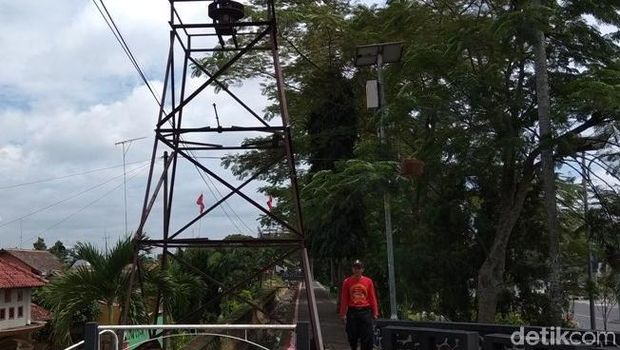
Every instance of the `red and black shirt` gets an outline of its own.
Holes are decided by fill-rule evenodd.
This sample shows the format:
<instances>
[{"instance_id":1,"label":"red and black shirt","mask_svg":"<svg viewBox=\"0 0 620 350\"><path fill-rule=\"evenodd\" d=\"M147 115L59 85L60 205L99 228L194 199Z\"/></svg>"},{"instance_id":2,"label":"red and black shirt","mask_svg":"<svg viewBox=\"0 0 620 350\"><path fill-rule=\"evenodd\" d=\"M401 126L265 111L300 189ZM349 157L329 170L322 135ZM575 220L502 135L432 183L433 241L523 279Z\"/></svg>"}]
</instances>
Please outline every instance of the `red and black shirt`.
<instances>
[{"instance_id":1,"label":"red and black shirt","mask_svg":"<svg viewBox=\"0 0 620 350\"><path fill-rule=\"evenodd\" d=\"M358 277L356 276L350 276L343 281L340 300L340 316L343 317L346 315L348 308L370 308L374 317L378 317L379 313L378 311L377 300L373 280L365 276Z\"/></svg>"}]
</instances>

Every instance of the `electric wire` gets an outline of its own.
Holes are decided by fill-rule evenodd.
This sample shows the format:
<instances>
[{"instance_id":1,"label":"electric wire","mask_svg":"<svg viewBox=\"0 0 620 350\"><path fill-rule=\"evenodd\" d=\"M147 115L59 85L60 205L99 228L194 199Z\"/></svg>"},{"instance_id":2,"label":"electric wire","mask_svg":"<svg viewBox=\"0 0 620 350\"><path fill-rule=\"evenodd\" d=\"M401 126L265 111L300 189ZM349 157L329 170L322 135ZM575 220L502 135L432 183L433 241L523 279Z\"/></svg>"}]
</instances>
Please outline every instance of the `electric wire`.
<instances>
[{"instance_id":1,"label":"electric wire","mask_svg":"<svg viewBox=\"0 0 620 350\"><path fill-rule=\"evenodd\" d=\"M140 66L117 26L106 6L103 0L99 0L103 9L103 11L97 4L96 0L92 0L93 3L110 29L113 33L116 39L143 81L151 93L159 107L163 108L163 101L159 100L145 75L140 67ZM229 203L224 202L229 209L246 228L252 233L254 232L249 227L239 216L230 205ZM203 181L212 195L217 198L217 197L205 179L200 169L194 164L195 167ZM240 231L241 231L239 227L229 215L224 206L219 206L232 224ZM223 197L215 185L213 185L220 196L220 200ZM196 156L190 151L191 158L196 158ZM209 176L206 177L213 183ZM171 121L168 122L172 125Z\"/></svg>"},{"instance_id":2,"label":"electric wire","mask_svg":"<svg viewBox=\"0 0 620 350\"><path fill-rule=\"evenodd\" d=\"M42 235L51 229L57 226L66 221L72 217L86 209L102 199L106 197L115 191L123 186L123 183L121 183L114 187L86 205L75 211L54 224L41 231L38 235ZM140 174L142 170L146 168L146 166L144 166L136 169L132 169L136 172L129 177L129 181L134 178Z\"/></svg>"},{"instance_id":3,"label":"electric wire","mask_svg":"<svg viewBox=\"0 0 620 350\"><path fill-rule=\"evenodd\" d=\"M0 190L16 188L36 184L55 181L77 176L86 175L91 173L123 167L122 163L121 165L99 168L85 171L80 173L76 173L60 176L59 177L36 180L28 182L10 185L4 186L0 186ZM149 162L149 160L145 161L127 163L126 165L138 164L140 163Z\"/></svg>"},{"instance_id":4,"label":"electric wire","mask_svg":"<svg viewBox=\"0 0 620 350\"><path fill-rule=\"evenodd\" d=\"M308 57L308 56L301 52L302 51L285 36L283 34L281 37L305 60L313 66L320 71L322 71L324 70L320 67Z\"/></svg>"},{"instance_id":5,"label":"electric wire","mask_svg":"<svg viewBox=\"0 0 620 350\"><path fill-rule=\"evenodd\" d=\"M253 234L254 230L248 226L244 220L237 214L237 212L233 210L233 209L229 203L225 201L225 205L230 209L233 214L242 225L247 229L249 233ZM215 185L211 179L209 177L209 179L218 193L221 199L222 197L223 199L223 195Z\"/></svg>"},{"instance_id":6,"label":"electric wire","mask_svg":"<svg viewBox=\"0 0 620 350\"><path fill-rule=\"evenodd\" d=\"M236 212L230 205L227 201L224 201L223 204L229 207L230 210L237 219L244 227L248 229L249 233L255 233L239 216ZM205 180L204 175L202 171L196 167L198 171L200 176L203 180L209 189L214 198L218 198L215 194L211 189L211 188ZM215 184L211 178L207 175L206 177L211 183L213 187L219 195L219 199L224 197ZM238 225L229 217L229 219L233 224L240 233L242 231ZM228 215L222 205L222 208L227 216Z\"/></svg>"},{"instance_id":7,"label":"electric wire","mask_svg":"<svg viewBox=\"0 0 620 350\"><path fill-rule=\"evenodd\" d=\"M53 207L59 204L61 204L70 200L78 197L88 192L92 191L109 183L123 176L123 174L114 177L104 182L81 191L77 193L65 198L33 211L27 214L22 216L0 224L0 228L5 227L13 223L34 215L44 211ZM141 167L130 170L130 171L134 171L140 168L146 167L146 165L141 166Z\"/></svg>"},{"instance_id":8,"label":"electric wire","mask_svg":"<svg viewBox=\"0 0 620 350\"><path fill-rule=\"evenodd\" d=\"M96 0L91 0L112 32L118 42L136 70L143 81L149 90L154 99L156 100L158 105L161 107L162 103L157 96L148 81L146 76L140 67L131 50L125 40L122 34L116 25L103 0L99 0L101 7L97 4ZM103 9L102 11L101 6Z\"/></svg>"}]
</instances>

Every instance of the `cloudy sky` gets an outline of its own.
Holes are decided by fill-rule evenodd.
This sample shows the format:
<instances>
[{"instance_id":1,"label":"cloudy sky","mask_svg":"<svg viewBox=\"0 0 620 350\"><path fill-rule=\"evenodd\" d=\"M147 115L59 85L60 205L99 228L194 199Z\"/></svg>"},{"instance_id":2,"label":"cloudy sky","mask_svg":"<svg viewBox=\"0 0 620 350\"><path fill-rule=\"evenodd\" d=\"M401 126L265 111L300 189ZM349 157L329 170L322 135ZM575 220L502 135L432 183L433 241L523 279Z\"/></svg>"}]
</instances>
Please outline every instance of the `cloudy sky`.
<instances>
[{"instance_id":1,"label":"cloudy sky","mask_svg":"<svg viewBox=\"0 0 620 350\"><path fill-rule=\"evenodd\" d=\"M126 146L128 232L136 229L143 200L157 114L157 105L92 2L87 0L0 0L0 121L0 247L30 247L39 235L50 245L58 239L71 246L77 241L89 241L103 247L106 239L111 242L125 234L125 216L123 174L123 148L115 142L145 137ZM168 47L168 0L103 0L157 93L162 89L164 68ZM175 190L173 228L188 221L199 212L194 200L203 192L207 207L227 193L224 187L208 177L203 180L192 166L180 166ZM234 232L249 234L256 232L258 211L235 196L221 209L216 210L188 231L186 235L219 238ZM204 125L205 120L213 122L212 103L217 103L222 125L246 125L251 118L225 95L206 91L186 113L185 120L192 125ZM257 82L250 82L234 91L259 113L266 104ZM161 207L157 206L146 231L156 237L161 236ZM182 14L195 21L206 15L206 9L192 7ZM246 193L261 204L267 199L256 192L257 184L248 187ZM209 166L218 167L219 159L203 159ZM382 4L383 0L359 0L367 4ZM200 84L201 80L195 79L190 82L192 88ZM221 172L226 179L232 180L231 176Z\"/></svg>"},{"instance_id":2,"label":"cloudy sky","mask_svg":"<svg viewBox=\"0 0 620 350\"><path fill-rule=\"evenodd\" d=\"M136 138L147 137L126 146L128 231L136 230L143 199L157 113L157 105L91 1L83 0L0 0L0 48L0 196L0 247L30 247L39 235L50 245L58 239L70 246L77 241L90 241L102 247L107 239L112 242L125 233L123 170L123 148L116 142ZM168 0L105 0L106 5L154 89L159 93L162 89L164 68L168 47ZM258 212L237 198L231 198L223 210L216 210L195 227L188 230L188 235L218 238L234 232L250 233L256 230ZM172 218L173 226L184 223L197 214L196 197L203 192L207 206L228 192L212 179L202 180L192 167L181 168L175 190L175 211ZM211 103L217 103L222 124L239 125L248 117L236 109L228 97L208 92L187 115L188 120L200 125L201 118L213 118ZM266 103L255 81L235 90L253 108L260 112ZM160 234L161 221L153 221L146 229L156 237ZM264 204L267 198L257 193L255 184L246 193ZM187 18L206 16L206 12L188 8ZM210 166L220 164L217 159L205 159ZM197 86L201 82L195 79L190 85ZM378 4L383 1L361 1Z\"/></svg>"}]
</instances>

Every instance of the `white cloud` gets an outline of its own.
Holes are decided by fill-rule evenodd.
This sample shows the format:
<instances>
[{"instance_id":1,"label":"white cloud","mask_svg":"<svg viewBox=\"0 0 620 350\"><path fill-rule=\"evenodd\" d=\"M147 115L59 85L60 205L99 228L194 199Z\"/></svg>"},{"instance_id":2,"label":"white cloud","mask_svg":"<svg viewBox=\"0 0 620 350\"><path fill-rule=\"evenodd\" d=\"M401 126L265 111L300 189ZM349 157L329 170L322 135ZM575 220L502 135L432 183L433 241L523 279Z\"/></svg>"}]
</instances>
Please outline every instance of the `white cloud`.
<instances>
[{"instance_id":1,"label":"white cloud","mask_svg":"<svg viewBox=\"0 0 620 350\"><path fill-rule=\"evenodd\" d=\"M0 193L3 199L0 204L0 247L24 245L29 248L39 234L51 245L57 239L71 245L79 240L88 240L101 246L107 235L114 239L124 232L124 217L122 167L122 148L113 144L118 141L145 136L149 138L132 143L127 153L128 182L127 186L129 230L136 229L143 201L148 165L158 107L91 2L71 0L57 2L52 0L20 1L0 0L0 20L3 24L0 40L3 50L0 61ZM156 91L161 92L164 67L168 48L168 5L167 1L139 0L107 0L106 4ZM180 162L177 176L173 225L176 229L198 213L195 200L200 191L204 193L207 207L221 197L212 193L193 168L186 162ZM252 118L225 94L215 95L208 90L185 113L186 125L204 125L205 121L213 122L212 103L216 102L223 125L242 125ZM189 230L187 235L206 235L218 237L239 231L221 210L216 210L199 225ZM229 200L234 212L226 206L227 214L237 221L237 215L251 228L256 227L257 210L235 196ZM251 82L236 92L259 114L266 102L260 94L258 82ZM156 237L161 234L161 224L154 223L160 218L161 208L159 204L154 209L153 222L146 231ZM244 191L261 204L266 201L253 184ZM196 20L206 16L206 9L186 11L189 17ZM218 142L239 142L239 136L214 135ZM224 195L229 191L217 183L218 190ZM230 174L223 172L223 178L236 182ZM219 160L205 161L211 166L217 167ZM191 87L199 85L200 81L192 80ZM237 223L239 227L247 233L245 225Z\"/></svg>"}]
</instances>

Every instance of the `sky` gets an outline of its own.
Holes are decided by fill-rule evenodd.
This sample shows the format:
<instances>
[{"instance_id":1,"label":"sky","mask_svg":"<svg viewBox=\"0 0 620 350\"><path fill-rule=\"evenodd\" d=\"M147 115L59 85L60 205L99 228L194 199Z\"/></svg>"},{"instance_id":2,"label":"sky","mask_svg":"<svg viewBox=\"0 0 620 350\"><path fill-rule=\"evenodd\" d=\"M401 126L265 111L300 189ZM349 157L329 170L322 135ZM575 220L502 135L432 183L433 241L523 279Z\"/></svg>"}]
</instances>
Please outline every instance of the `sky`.
<instances>
[{"instance_id":1,"label":"sky","mask_svg":"<svg viewBox=\"0 0 620 350\"><path fill-rule=\"evenodd\" d=\"M50 0L24 1L0 0L0 48L0 192L0 248L13 247L31 248L37 237L43 237L49 246L59 239L68 247L79 241L89 241L101 247L125 235L125 210L127 214L127 231L133 232L137 227L144 198L158 106L91 1L77 0L54 1ZM104 0L106 5L151 85L158 94L162 91L168 43L168 0ZM251 234L256 232L259 212L234 195L221 210L216 210L187 231L186 236L220 238L235 232ZM207 206L228 192L214 180L203 181L192 167L180 167L176 185L172 223L173 229L198 214L196 198L202 192ZM224 94L215 95L211 89L187 112L187 122L198 125L206 118L212 118L212 103L216 103L223 124L244 123L247 119ZM234 89L254 110L260 112L267 103L256 80ZM157 203L145 231L155 237L161 236L161 205ZM246 193L261 204L266 202L266 197L256 191L260 183L248 187ZM145 137L125 145L126 186L123 180L123 149L119 141ZM207 13L194 7L185 13L186 18L199 19ZM219 159L205 159L208 165L218 169ZM193 78L189 83L193 88L202 82ZM231 181L235 179L222 170L223 177ZM364 0L368 4L379 4L383 1ZM127 197L126 211L124 203L125 189Z\"/></svg>"},{"instance_id":2,"label":"sky","mask_svg":"<svg viewBox=\"0 0 620 350\"><path fill-rule=\"evenodd\" d=\"M13 247L31 248L37 237L43 237L49 246L60 239L67 247L84 240L103 247L137 228L144 198L158 106L101 17L92 1L78 0L53 1L49 0L26 1L0 0L0 48L0 211L0 248ZM157 94L162 90L168 45L168 0L103 0ZM195 236L217 239L232 233L256 234L259 212L234 195L222 209L217 209L187 231L184 237ZM225 188L212 179L202 180L192 166L180 166L173 203L172 228L177 228L198 214L196 199L202 192L207 207L227 193ZM249 116L225 95L208 90L185 113L186 123L203 126L205 120L213 122L212 103L216 103L223 125L246 125ZM259 81L251 81L233 90L258 113L268 103L260 93ZM154 238L161 236L161 206L157 203L145 230ZM267 198L256 191L260 184L252 184L245 192L259 203L265 204ZM207 15L205 9L193 7L182 14L196 21ZM125 145L126 187L123 180L123 147L117 142L137 138L144 138ZM203 159L210 167L219 168L219 159ZM230 173L222 169L219 173L227 180L236 182ZM192 89L201 83L202 79L192 79L189 84ZM383 4L382 0L359 0L367 4ZM123 202L126 188L127 206ZM125 210L127 214L127 231L125 227Z\"/></svg>"}]
</instances>

